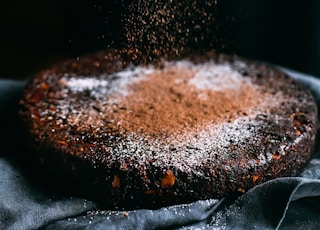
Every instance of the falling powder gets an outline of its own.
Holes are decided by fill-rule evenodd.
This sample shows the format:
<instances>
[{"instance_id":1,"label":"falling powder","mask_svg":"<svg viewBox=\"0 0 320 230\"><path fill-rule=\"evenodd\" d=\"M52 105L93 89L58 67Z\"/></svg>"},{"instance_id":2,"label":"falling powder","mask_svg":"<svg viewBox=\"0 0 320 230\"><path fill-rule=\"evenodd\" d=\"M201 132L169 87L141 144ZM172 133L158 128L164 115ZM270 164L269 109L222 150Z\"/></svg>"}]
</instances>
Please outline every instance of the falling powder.
<instances>
[{"instance_id":1,"label":"falling powder","mask_svg":"<svg viewBox=\"0 0 320 230\"><path fill-rule=\"evenodd\" d=\"M190 53L192 49L201 49L211 47L213 43L217 43L218 37L215 33L217 28L212 26L215 22L216 5L218 4L218 0L210 1L194 1L172 0L167 1L159 0L151 1L147 0L130 1L129 6L126 6L128 12L123 19L125 33L124 46L128 48L131 52L135 54L134 57L140 61L146 59L141 61L150 61L161 58L169 59L173 57L180 57Z\"/></svg>"}]
</instances>

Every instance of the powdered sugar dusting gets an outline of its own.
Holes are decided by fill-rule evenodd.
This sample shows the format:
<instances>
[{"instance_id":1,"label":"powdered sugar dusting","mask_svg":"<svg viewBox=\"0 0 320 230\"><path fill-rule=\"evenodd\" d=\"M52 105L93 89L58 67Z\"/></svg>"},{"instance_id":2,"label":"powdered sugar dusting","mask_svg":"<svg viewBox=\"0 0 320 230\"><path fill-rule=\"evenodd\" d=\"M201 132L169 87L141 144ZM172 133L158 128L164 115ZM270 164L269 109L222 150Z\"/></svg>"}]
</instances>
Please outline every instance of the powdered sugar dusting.
<instances>
[{"instance_id":1,"label":"powdered sugar dusting","mask_svg":"<svg viewBox=\"0 0 320 230\"><path fill-rule=\"evenodd\" d=\"M195 73L189 81L190 84L195 86L200 89L208 89L216 91L222 91L227 88L232 89L238 89L243 83L250 84L250 80L242 77L236 70L232 69L230 65L226 64L222 65L218 65L213 61L197 64L191 62L186 60L182 60L174 62L164 62L165 68L173 68L189 70ZM143 79L147 76L157 72L162 71L151 65L144 67L140 66L136 67L131 66L123 70L113 74L104 74L100 76L93 77L79 76L75 78L66 76L68 77L62 78L67 81L67 85L72 92L81 92L86 90L90 91L94 91L103 95L107 93L112 94L115 87L120 95L126 95L128 94L127 90L129 85ZM225 79L221 82L221 78ZM112 83L110 80L112 77Z\"/></svg>"},{"instance_id":2,"label":"powdered sugar dusting","mask_svg":"<svg viewBox=\"0 0 320 230\"><path fill-rule=\"evenodd\" d=\"M264 152L253 152L256 150L246 146L246 143L248 139L254 142L259 142L258 136L254 135L261 124L253 119L258 114L253 112L250 116L238 118L231 122L223 122L216 124L209 124L205 126L199 126L195 132L186 132L182 133L177 136L172 136L165 139L160 139L151 140L133 133L129 135L126 144L126 150L128 153L123 156L123 150L115 149L110 149L119 161L124 160L131 156L132 160L138 158L142 162L152 158L154 166L159 167L165 165L169 168L175 168L184 172L191 173L200 177L206 177L206 173L201 166L209 163L213 168L215 163L238 159L237 151L246 151L248 155L257 155L258 164L261 166L270 162L271 158L267 159L268 158ZM257 161L248 159L247 163L252 166L257 165Z\"/></svg>"},{"instance_id":3,"label":"powdered sugar dusting","mask_svg":"<svg viewBox=\"0 0 320 230\"><path fill-rule=\"evenodd\" d=\"M228 65L216 65L212 62L206 62L205 64L199 65L195 68L195 74L193 78L188 82L194 85L200 89L208 89L216 91L222 91L226 89L239 89L244 84L250 84L250 80L245 78L238 72L234 70ZM221 81L221 79L222 78L225 80Z\"/></svg>"},{"instance_id":4,"label":"powdered sugar dusting","mask_svg":"<svg viewBox=\"0 0 320 230\"><path fill-rule=\"evenodd\" d=\"M110 95L116 92L117 93L123 96L128 95L128 87L132 82L136 82L153 73L156 70L152 67L128 67L122 71L112 74L105 74L98 76L93 77L81 76L73 77L67 76L62 79L67 82L67 86L72 92L76 93L80 93L84 91L90 91L91 94L97 98L102 98L107 95Z\"/></svg>"}]
</instances>

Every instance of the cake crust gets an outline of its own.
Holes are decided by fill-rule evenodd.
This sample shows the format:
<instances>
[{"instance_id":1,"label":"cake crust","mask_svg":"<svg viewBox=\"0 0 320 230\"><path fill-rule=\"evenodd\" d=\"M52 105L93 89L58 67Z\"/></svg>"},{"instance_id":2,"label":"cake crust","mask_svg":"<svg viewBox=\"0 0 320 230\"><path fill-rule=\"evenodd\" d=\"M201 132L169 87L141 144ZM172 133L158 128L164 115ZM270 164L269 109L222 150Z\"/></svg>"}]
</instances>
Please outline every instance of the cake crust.
<instances>
[{"instance_id":1,"label":"cake crust","mask_svg":"<svg viewBox=\"0 0 320 230\"><path fill-rule=\"evenodd\" d=\"M20 114L26 129L32 151L32 158L50 178L56 178L75 193L97 201L104 206L113 209L156 208L173 204L186 203L201 199L218 198L237 192L244 192L256 185L277 177L295 176L310 159L314 146L317 124L317 107L311 93L284 73L269 66L234 56L223 55L212 52L178 60L166 61L145 65L130 65L130 55L109 50L62 63L40 73L28 83L20 103Z\"/></svg>"}]
</instances>

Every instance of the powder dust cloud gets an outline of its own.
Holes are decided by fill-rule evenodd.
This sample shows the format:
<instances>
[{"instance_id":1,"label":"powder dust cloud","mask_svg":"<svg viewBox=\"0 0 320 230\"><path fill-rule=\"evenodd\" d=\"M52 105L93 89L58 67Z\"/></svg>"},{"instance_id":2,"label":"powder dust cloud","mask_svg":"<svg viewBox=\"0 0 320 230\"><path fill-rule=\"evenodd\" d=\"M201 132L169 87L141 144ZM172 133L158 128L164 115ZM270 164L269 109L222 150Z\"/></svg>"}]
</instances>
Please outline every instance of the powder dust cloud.
<instances>
[{"instance_id":1,"label":"powder dust cloud","mask_svg":"<svg viewBox=\"0 0 320 230\"><path fill-rule=\"evenodd\" d=\"M116 42L132 57L132 62L142 63L146 63L155 61L159 59L170 59L183 57L192 53L225 46L226 43L221 35L223 31L221 20L221 0L196 0L192 1L184 0L134 0L130 1L124 0L119 0L117 4L121 7L120 17L121 32Z\"/></svg>"}]
</instances>

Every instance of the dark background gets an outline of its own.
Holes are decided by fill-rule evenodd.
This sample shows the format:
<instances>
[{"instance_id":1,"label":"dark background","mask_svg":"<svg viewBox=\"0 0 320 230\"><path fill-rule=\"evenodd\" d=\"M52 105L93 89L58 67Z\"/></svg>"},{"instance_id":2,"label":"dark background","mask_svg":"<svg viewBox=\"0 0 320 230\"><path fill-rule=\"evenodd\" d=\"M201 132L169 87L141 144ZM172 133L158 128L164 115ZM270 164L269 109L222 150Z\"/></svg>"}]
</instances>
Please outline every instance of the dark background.
<instances>
[{"instance_id":1,"label":"dark background","mask_svg":"<svg viewBox=\"0 0 320 230\"><path fill-rule=\"evenodd\" d=\"M105 49L109 46L119 46L123 29L121 23L121 13L125 14L128 3L133 1L125 0L121 3L114 1L106 0L76 1L48 0L44 1L36 0L25 1L19 0L1 2L0 13L0 78L10 78L21 79L26 78L43 68L49 67L53 63L70 58L75 58L81 55L98 50ZM215 24L207 26L214 27L218 25L217 34L222 42L214 47L222 52L234 53L251 58L267 61L292 68L299 71L320 76L320 1L314 0L220 0Z\"/></svg>"}]
</instances>

